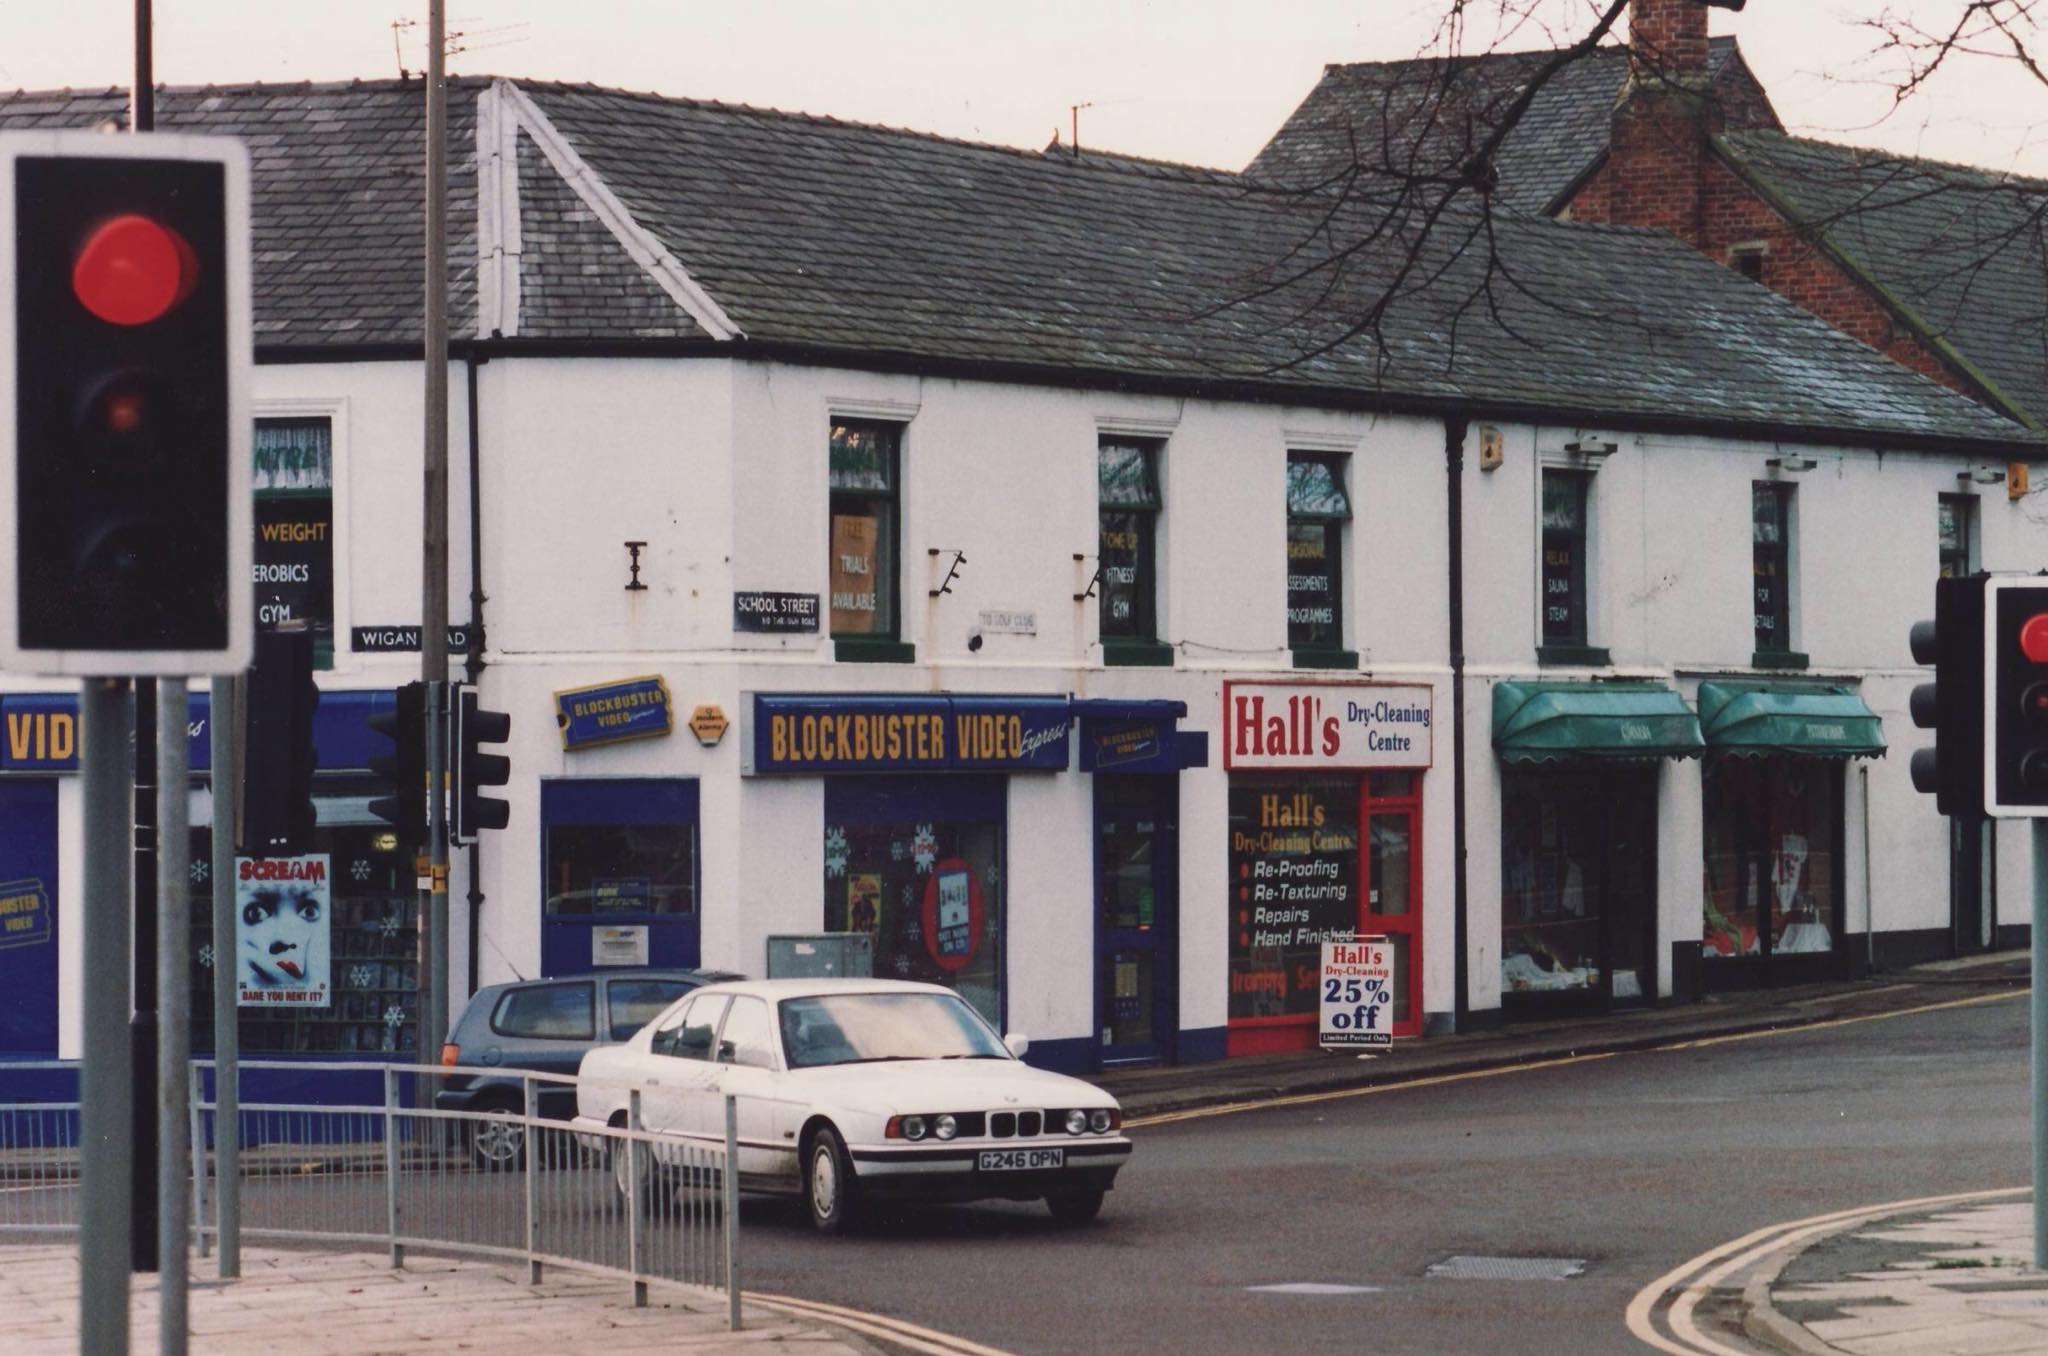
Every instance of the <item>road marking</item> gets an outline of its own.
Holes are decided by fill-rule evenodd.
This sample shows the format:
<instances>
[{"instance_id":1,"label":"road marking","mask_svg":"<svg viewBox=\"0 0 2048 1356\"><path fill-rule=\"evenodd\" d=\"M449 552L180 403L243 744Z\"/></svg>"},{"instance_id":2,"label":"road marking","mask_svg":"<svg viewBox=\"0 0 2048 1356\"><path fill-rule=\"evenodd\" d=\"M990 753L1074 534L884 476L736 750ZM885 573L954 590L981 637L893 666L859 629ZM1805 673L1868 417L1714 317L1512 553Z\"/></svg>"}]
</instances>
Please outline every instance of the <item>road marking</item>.
<instances>
[{"instance_id":1,"label":"road marking","mask_svg":"<svg viewBox=\"0 0 2048 1356\"><path fill-rule=\"evenodd\" d=\"M1263 1109L1299 1106L1568 1066L1611 1058L1622 1053L1642 1055L1703 1048L1720 1044L1801 1033L1979 1005L2028 996L2032 988L2022 988L1887 1012L1801 1023L1746 1032L1662 1044L1631 1051L1605 1051L1353 1088L1244 1101L1129 1118L1124 1123L1126 1129L1139 1129Z\"/></svg>"},{"instance_id":2,"label":"road marking","mask_svg":"<svg viewBox=\"0 0 2048 1356\"><path fill-rule=\"evenodd\" d=\"M1879 1205L1858 1207L1766 1226L1709 1250L1678 1265L1639 1291L1626 1308L1625 1321L1632 1334L1649 1346L1675 1356L1750 1356L1713 1340L1700 1331L1693 1315L1699 1301L1729 1276L1780 1248L1844 1227L1895 1213L2026 1193L2029 1188L2006 1188L1909 1199ZM1658 1332L1651 1319L1657 1303L1695 1271L1698 1277L1678 1290L1666 1319L1675 1335L1691 1345L1682 1345Z\"/></svg>"},{"instance_id":3,"label":"road marking","mask_svg":"<svg viewBox=\"0 0 2048 1356\"><path fill-rule=\"evenodd\" d=\"M1006 1352L959 1337L892 1318L821 1301L748 1291L743 1294L744 1302L784 1312L798 1318L823 1319L871 1336L884 1338L900 1346L927 1356L1011 1356Z\"/></svg>"}]
</instances>

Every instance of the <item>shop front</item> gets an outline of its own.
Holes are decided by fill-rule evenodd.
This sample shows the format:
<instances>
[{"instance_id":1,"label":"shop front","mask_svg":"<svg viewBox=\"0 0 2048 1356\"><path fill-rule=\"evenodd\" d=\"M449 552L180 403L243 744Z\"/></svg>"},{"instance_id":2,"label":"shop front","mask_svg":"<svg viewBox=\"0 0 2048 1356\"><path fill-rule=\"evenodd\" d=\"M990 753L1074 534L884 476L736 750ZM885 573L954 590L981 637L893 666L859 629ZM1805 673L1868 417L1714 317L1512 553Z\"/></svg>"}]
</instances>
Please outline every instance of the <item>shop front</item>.
<instances>
[{"instance_id":1,"label":"shop front","mask_svg":"<svg viewBox=\"0 0 2048 1356\"><path fill-rule=\"evenodd\" d=\"M1697 701L1707 753L1704 769L1702 981L1706 988L1735 988L1833 978L1846 972L1843 842L1844 770L1849 759L1883 755L1882 721L1853 690L1844 686L1702 682Z\"/></svg>"},{"instance_id":2,"label":"shop front","mask_svg":"<svg viewBox=\"0 0 2048 1356\"><path fill-rule=\"evenodd\" d=\"M1224 683L1224 765L1228 775L1228 1054L1237 1055L1312 1048L1316 1041L1321 943L1357 935L1385 935L1394 952L1394 1035L1420 1035L1422 1027L1422 784L1433 755L1433 691L1425 686L1334 681Z\"/></svg>"},{"instance_id":3,"label":"shop front","mask_svg":"<svg viewBox=\"0 0 2048 1356\"><path fill-rule=\"evenodd\" d=\"M1510 1020L1647 1004L1657 996L1657 762L1701 754L1699 723L1674 690L1650 684L1503 682L1493 688L1493 738L1501 769L1501 983L1503 1015Z\"/></svg>"}]
</instances>

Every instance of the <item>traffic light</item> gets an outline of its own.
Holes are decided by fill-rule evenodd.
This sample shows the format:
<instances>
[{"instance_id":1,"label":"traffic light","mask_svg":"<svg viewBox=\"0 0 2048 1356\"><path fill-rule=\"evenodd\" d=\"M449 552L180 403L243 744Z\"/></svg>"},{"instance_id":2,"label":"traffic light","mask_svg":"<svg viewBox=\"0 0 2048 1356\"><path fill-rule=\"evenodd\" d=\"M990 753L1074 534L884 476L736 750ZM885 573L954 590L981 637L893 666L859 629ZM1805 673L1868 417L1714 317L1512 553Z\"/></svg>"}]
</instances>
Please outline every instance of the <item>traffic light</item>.
<instances>
[{"instance_id":1,"label":"traffic light","mask_svg":"<svg viewBox=\"0 0 2048 1356\"><path fill-rule=\"evenodd\" d=\"M480 830L503 830L509 822L509 803L480 795L480 788L506 786L510 775L510 760L504 755L480 752L479 744L502 744L509 738L510 714L480 709L476 690L465 686L459 690L454 722L453 761L455 811L452 836L457 842L474 842Z\"/></svg>"},{"instance_id":2,"label":"traffic light","mask_svg":"<svg viewBox=\"0 0 2048 1356\"><path fill-rule=\"evenodd\" d=\"M120 138L85 132L25 132L0 135L0 539L14 550L0 575L0 668L55 674L235 674L249 664L252 639L249 372L248 161L239 141L174 135Z\"/></svg>"},{"instance_id":3,"label":"traffic light","mask_svg":"<svg viewBox=\"0 0 2048 1356\"><path fill-rule=\"evenodd\" d=\"M428 776L426 736L427 685L416 680L397 689L395 709L368 717L369 728L392 739L394 746L392 755L369 758L370 769L389 784L389 794L370 800L369 810L404 833L423 841L428 825L426 796Z\"/></svg>"},{"instance_id":4,"label":"traffic light","mask_svg":"<svg viewBox=\"0 0 2048 1356\"><path fill-rule=\"evenodd\" d=\"M2004 817L2048 817L2048 577L2000 577L1989 580L1984 608L1984 698L1990 715L1984 748L1983 790L1987 814Z\"/></svg>"},{"instance_id":5,"label":"traffic light","mask_svg":"<svg viewBox=\"0 0 2048 1356\"><path fill-rule=\"evenodd\" d=\"M1917 685L1910 695L1910 712L1915 725L1936 730L1936 747L1914 751L1909 768L1916 790L1935 795L1940 814L1978 816L1983 814L1984 729L1984 625L1986 576L1975 576L1937 580L1936 618L1913 625L1910 640L1914 661L1935 667L1935 682Z\"/></svg>"},{"instance_id":6,"label":"traffic light","mask_svg":"<svg viewBox=\"0 0 2048 1356\"><path fill-rule=\"evenodd\" d=\"M315 824L311 785L318 760L312 728L320 691L313 679L313 636L303 622L261 633L256 639L255 660L245 684L243 754L238 845L251 853L279 855L311 850Z\"/></svg>"}]
</instances>

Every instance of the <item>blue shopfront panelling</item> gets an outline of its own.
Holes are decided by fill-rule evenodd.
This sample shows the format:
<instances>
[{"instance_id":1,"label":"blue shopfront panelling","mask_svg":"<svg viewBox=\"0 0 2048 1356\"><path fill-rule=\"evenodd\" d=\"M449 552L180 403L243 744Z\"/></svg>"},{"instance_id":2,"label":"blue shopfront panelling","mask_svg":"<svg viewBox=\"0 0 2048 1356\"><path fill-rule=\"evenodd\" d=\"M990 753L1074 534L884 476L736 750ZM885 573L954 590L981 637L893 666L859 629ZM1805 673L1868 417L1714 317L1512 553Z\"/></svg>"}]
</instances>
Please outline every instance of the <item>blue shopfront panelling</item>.
<instances>
[{"instance_id":1,"label":"blue shopfront panelling","mask_svg":"<svg viewBox=\"0 0 2048 1356\"><path fill-rule=\"evenodd\" d=\"M57 782L51 777L0 782L0 1055L53 1057L57 1051L58 941Z\"/></svg>"},{"instance_id":2,"label":"blue shopfront panelling","mask_svg":"<svg viewBox=\"0 0 2048 1356\"><path fill-rule=\"evenodd\" d=\"M572 778L541 781L540 899L549 899L555 890L559 864L550 860L555 829L686 827L694 837L699 812L699 785L694 778ZM645 903L650 893L633 873L623 870L592 873L584 889L608 891L604 909L578 913L543 911L541 919L541 974L550 976L590 972L594 964L595 930L601 927L646 927L648 965L660 967L697 967L701 961L700 910L682 914L633 907L636 899ZM699 871L694 851L690 868Z\"/></svg>"},{"instance_id":3,"label":"blue shopfront panelling","mask_svg":"<svg viewBox=\"0 0 2048 1356\"><path fill-rule=\"evenodd\" d=\"M860 822L940 823L1005 822L1006 786L1002 779L981 777L911 778L876 776L827 778L825 785L825 807L827 823Z\"/></svg>"}]
</instances>

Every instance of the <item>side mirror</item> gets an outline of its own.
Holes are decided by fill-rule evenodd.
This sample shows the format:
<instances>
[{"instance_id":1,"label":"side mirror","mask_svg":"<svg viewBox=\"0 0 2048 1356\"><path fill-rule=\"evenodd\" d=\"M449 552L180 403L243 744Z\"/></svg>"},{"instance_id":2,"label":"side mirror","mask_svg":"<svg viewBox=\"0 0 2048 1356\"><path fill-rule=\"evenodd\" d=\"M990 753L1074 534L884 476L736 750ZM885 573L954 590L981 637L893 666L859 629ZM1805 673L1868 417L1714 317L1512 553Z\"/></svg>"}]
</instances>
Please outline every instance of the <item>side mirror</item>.
<instances>
[{"instance_id":1,"label":"side mirror","mask_svg":"<svg viewBox=\"0 0 2048 1356\"><path fill-rule=\"evenodd\" d=\"M717 1056L717 1063L734 1063L736 1055L736 1047L734 1042L730 1040L721 1040L718 1045Z\"/></svg>"},{"instance_id":2,"label":"side mirror","mask_svg":"<svg viewBox=\"0 0 2048 1356\"><path fill-rule=\"evenodd\" d=\"M1029 1039L1025 1034L1012 1032L1005 1035L1004 1044L1011 1054L1020 1059L1027 1053L1030 1043Z\"/></svg>"}]
</instances>

